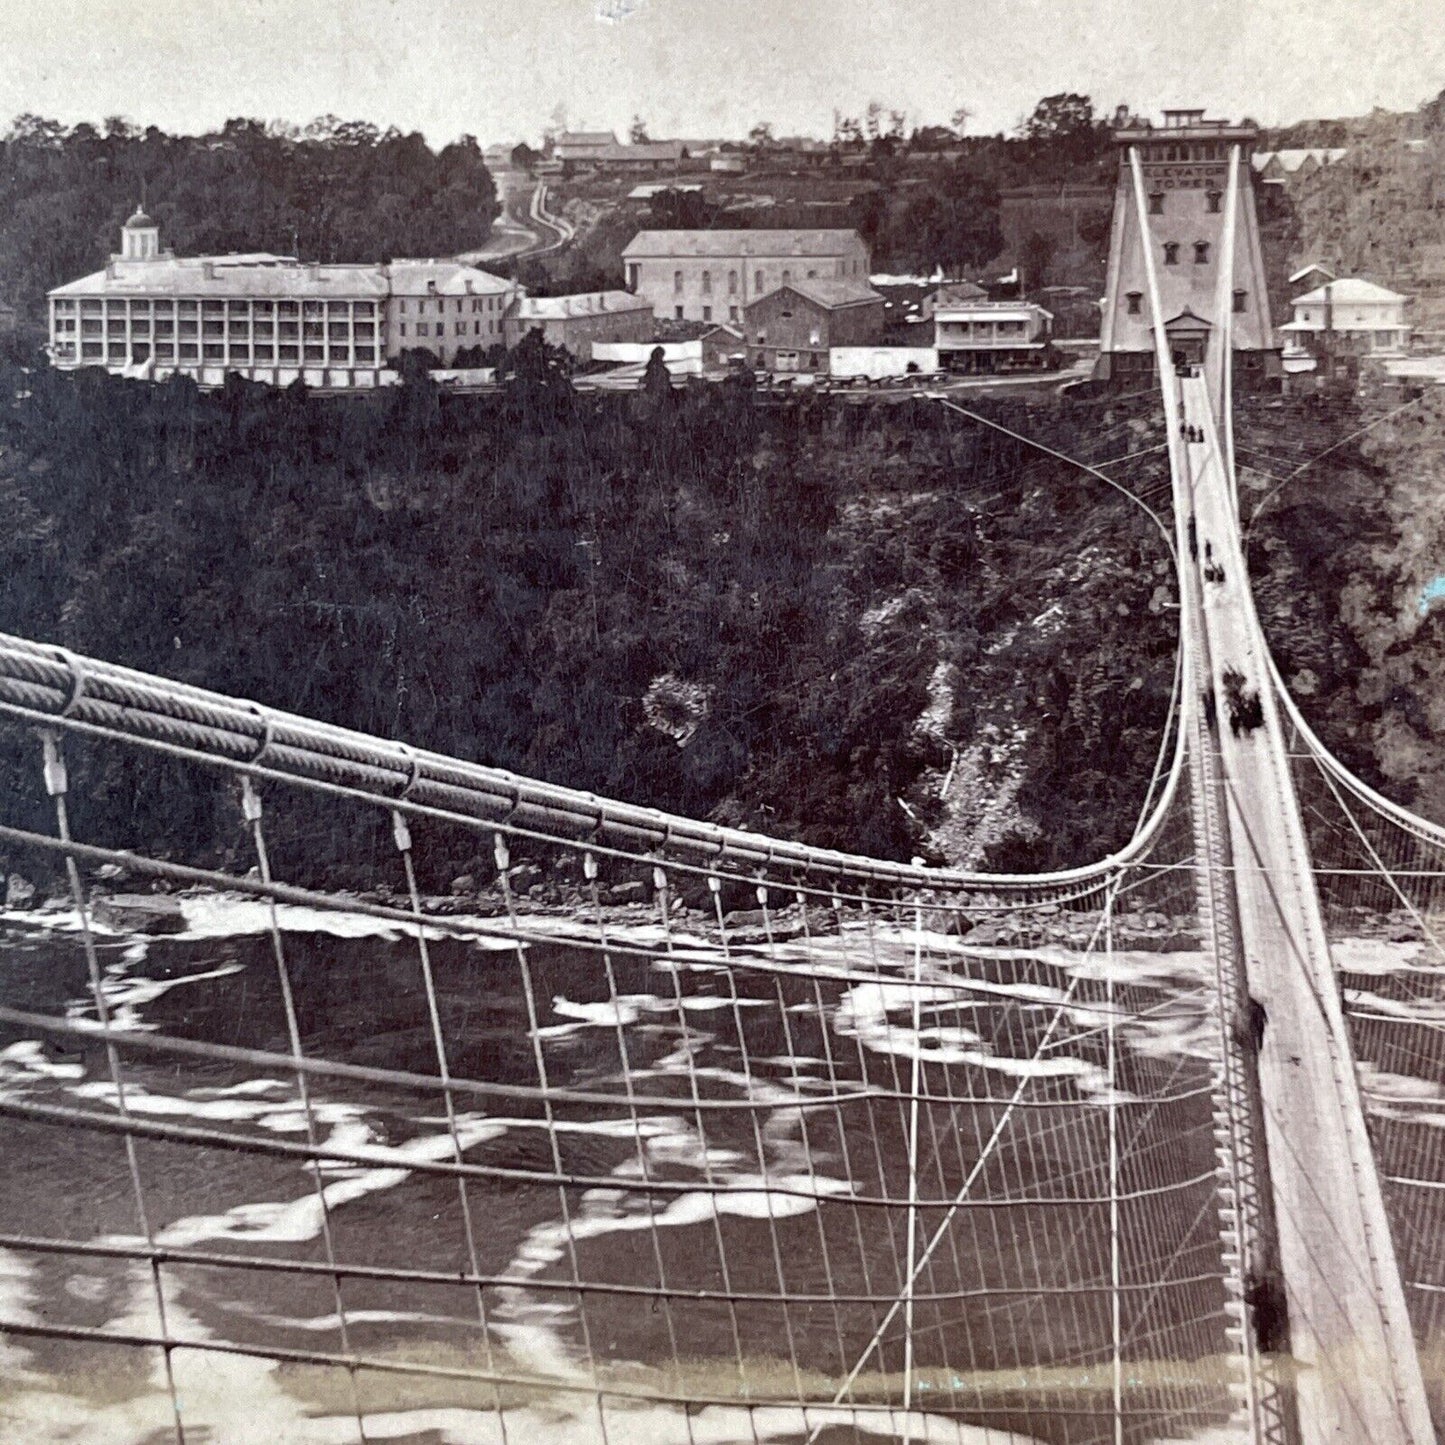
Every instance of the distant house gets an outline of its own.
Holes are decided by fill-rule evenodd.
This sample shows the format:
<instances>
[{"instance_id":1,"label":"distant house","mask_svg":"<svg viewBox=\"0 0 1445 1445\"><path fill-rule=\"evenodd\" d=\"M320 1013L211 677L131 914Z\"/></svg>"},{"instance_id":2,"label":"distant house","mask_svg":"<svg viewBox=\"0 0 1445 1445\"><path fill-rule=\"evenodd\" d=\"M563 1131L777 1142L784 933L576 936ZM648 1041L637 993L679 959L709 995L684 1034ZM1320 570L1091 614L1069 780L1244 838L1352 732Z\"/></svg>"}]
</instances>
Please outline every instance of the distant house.
<instances>
[{"instance_id":1,"label":"distant house","mask_svg":"<svg viewBox=\"0 0 1445 1445\"><path fill-rule=\"evenodd\" d=\"M711 172L725 174L745 174L748 168L748 159L746 155L734 152L713 154L709 159L709 168Z\"/></svg>"},{"instance_id":2,"label":"distant house","mask_svg":"<svg viewBox=\"0 0 1445 1445\"><path fill-rule=\"evenodd\" d=\"M703 189L702 183L688 183L671 181L645 183L635 186L629 191L627 199L632 202L648 202L658 195L670 191L682 193L701 193Z\"/></svg>"},{"instance_id":3,"label":"distant house","mask_svg":"<svg viewBox=\"0 0 1445 1445\"><path fill-rule=\"evenodd\" d=\"M1334 271L1319 263L1310 263L1291 274L1287 280L1291 290L1297 292L1312 290L1337 279Z\"/></svg>"},{"instance_id":4,"label":"distant house","mask_svg":"<svg viewBox=\"0 0 1445 1445\"><path fill-rule=\"evenodd\" d=\"M643 174L676 171L681 166L687 152L681 141L639 142L620 146L615 141L604 145L564 146L560 143L554 148L553 159L561 161L564 176L595 173L614 174Z\"/></svg>"},{"instance_id":5,"label":"distant house","mask_svg":"<svg viewBox=\"0 0 1445 1445\"><path fill-rule=\"evenodd\" d=\"M793 280L760 297L745 308L744 333L750 365L765 371L827 373L830 347L870 345L881 339L884 323L884 298L863 280L835 279Z\"/></svg>"},{"instance_id":6,"label":"distant house","mask_svg":"<svg viewBox=\"0 0 1445 1445\"><path fill-rule=\"evenodd\" d=\"M552 145L551 158L558 162L567 163L586 162L600 152L617 145L616 136L612 131L602 132L564 132L557 136Z\"/></svg>"},{"instance_id":7,"label":"distant house","mask_svg":"<svg viewBox=\"0 0 1445 1445\"><path fill-rule=\"evenodd\" d=\"M1053 359L1052 338L1053 314L1035 303L1019 301L992 301L988 298L955 293L953 297L936 296L934 304L935 343L942 369L964 372L994 372L1046 368Z\"/></svg>"},{"instance_id":8,"label":"distant house","mask_svg":"<svg viewBox=\"0 0 1445 1445\"><path fill-rule=\"evenodd\" d=\"M649 300L657 318L740 324L747 305L774 290L795 281L844 280L866 283L870 268L868 247L856 231L845 229L759 229L751 230L643 230L622 250L628 289Z\"/></svg>"},{"instance_id":9,"label":"distant house","mask_svg":"<svg viewBox=\"0 0 1445 1445\"><path fill-rule=\"evenodd\" d=\"M652 310L646 300L624 291L607 291L551 297L515 297L503 320L504 343L511 349L530 331L540 331L549 344L561 346L580 359L591 360L593 342L641 342L651 339L653 328Z\"/></svg>"},{"instance_id":10,"label":"distant house","mask_svg":"<svg viewBox=\"0 0 1445 1445\"><path fill-rule=\"evenodd\" d=\"M1410 331L1404 312L1411 298L1357 277L1332 280L1292 300L1293 320L1281 328L1286 338L1284 360L1302 359L1324 348L1342 354L1379 359L1399 359L1407 354Z\"/></svg>"},{"instance_id":11,"label":"distant house","mask_svg":"<svg viewBox=\"0 0 1445 1445\"><path fill-rule=\"evenodd\" d=\"M1348 154L1346 148L1296 148L1274 151L1255 151L1249 159L1254 171L1262 182L1282 185L1292 179L1308 177L1323 167L1333 164Z\"/></svg>"}]
</instances>

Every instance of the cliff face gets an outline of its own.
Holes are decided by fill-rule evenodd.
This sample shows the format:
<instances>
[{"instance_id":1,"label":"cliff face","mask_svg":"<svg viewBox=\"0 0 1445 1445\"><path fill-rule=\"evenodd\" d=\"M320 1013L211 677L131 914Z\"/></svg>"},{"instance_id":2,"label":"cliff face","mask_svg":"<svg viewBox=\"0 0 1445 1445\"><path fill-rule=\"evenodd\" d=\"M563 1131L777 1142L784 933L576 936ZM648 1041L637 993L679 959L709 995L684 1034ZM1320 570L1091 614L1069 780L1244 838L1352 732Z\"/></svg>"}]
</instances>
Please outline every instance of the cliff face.
<instances>
[{"instance_id":1,"label":"cliff face","mask_svg":"<svg viewBox=\"0 0 1445 1445\"><path fill-rule=\"evenodd\" d=\"M1383 792L1435 820L1445 820L1445 605L1440 598L1445 567L1445 399L1433 390L1412 403L1347 404L1332 411L1301 401L1246 408L1237 418L1238 455L1253 469L1241 474L1243 512L1252 516L1249 553L1262 620L1284 675L1312 727L1335 753Z\"/></svg>"},{"instance_id":2,"label":"cliff face","mask_svg":"<svg viewBox=\"0 0 1445 1445\"><path fill-rule=\"evenodd\" d=\"M495 398L444 398L423 378L391 395L336 402L239 386L205 397L183 382L149 389L101 376L9 372L2 380L16 403L0 422L0 628L435 749L644 803L862 851L1029 868L1068 864L1104 853L1128 837L1154 761L1173 677L1172 581L1160 536L1138 509L1094 479L928 403L860 409L816 399L764 410L745 389L585 399L542 370ZM1163 456L1147 397L1136 403L1012 404L997 412L1018 430L1098 461L1142 453L1110 469L1122 480L1158 484ZM97 826L117 841L221 849L210 814L132 797L118 772L94 791ZM318 824L308 855L323 869L350 841Z\"/></svg>"}]
</instances>

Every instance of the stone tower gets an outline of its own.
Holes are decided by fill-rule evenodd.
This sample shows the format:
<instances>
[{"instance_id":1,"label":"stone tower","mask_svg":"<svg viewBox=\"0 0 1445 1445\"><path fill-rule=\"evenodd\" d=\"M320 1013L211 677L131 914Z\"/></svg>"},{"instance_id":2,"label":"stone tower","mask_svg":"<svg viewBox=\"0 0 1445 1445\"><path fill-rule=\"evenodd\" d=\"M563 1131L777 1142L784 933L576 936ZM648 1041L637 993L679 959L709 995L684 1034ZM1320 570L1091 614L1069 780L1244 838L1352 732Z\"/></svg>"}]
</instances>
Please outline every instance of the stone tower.
<instances>
[{"instance_id":1,"label":"stone tower","mask_svg":"<svg viewBox=\"0 0 1445 1445\"><path fill-rule=\"evenodd\" d=\"M1257 132L1252 124L1205 120L1203 110L1168 110L1162 126L1132 118L1114 132L1119 160L1096 379L1129 382L1151 378L1155 366L1143 246L1152 246L1166 331L1176 363L1202 362L1209 336L1221 318L1215 316L1231 152L1238 146L1239 166L1231 306L1235 374L1249 379L1280 374L1279 353L1270 319L1250 160ZM1137 148L1147 200L1146 228L1141 232L1129 156Z\"/></svg>"}]
</instances>

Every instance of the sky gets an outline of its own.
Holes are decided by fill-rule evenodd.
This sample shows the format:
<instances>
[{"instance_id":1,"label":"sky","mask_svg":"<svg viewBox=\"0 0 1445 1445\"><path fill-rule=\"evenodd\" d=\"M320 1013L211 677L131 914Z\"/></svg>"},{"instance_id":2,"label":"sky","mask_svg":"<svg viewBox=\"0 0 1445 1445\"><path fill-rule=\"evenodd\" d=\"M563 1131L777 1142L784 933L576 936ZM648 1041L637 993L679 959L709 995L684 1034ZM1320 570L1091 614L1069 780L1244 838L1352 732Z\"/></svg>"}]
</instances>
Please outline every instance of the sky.
<instances>
[{"instance_id":1,"label":"sky","mask_svg":"<svg viewBox=\"0 0 1445 1445\"><path fill-rule=\"evenodd\" d=\"M182 133L208 130L235 116L304 121L325 113L423 132L434 145L471 133L483 144L533 139L561 113L572 127L625 130L641 114L654 137L737 137L764 119L780 134L831 134L834 109L859 116L871 98L908 113L909 123L945 123L959 106L969 109L974 134L1013 129L1043 95L1070 90L1090 95L1101 112L1123 102L1146 114L1168 105L1205 106L1211 115L1269 123L1412 107L1445 89L1445 8L1440 0L0 0L0 124L27 110L68 123L117 115Z\"/></svg>"}]
</instances>

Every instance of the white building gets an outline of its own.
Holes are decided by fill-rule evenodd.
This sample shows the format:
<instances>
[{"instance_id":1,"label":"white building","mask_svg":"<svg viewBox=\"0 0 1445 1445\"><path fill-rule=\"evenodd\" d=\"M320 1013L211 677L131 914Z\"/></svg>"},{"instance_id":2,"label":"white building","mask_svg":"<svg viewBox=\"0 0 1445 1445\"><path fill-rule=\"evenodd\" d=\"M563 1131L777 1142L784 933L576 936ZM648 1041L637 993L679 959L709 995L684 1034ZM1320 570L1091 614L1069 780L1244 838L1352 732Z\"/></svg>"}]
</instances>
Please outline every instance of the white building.
<instances>
[{"instance_id":1,"label":"white building","mask_svg":"<svg viewBox=\"0 0 1445 1445\"><path fill-rule=\"evenodd\" d=\"M1410 330L1404 314L1410 298L1370 282L1352 277L1330 281L1292 300L1293 320L1281 328L1286 340L1284 356L1287 361L1312 355L1323 346L1339 353L1385 359L1401 358L1407 354Z\"/></svg>"},{"instance_id":2,"label":"white building","mask_svg":"<svg viewBox=\"0 0 1445 1445\"><path fill-rule=\"evenodd\" d=\"M378 268L386 279L384 354L390 358L415 347L431 351L444 364L450 364L459 350L476 347L489 348L503 342L503 321L506 310L520 289L514 283L455 260L398 259Z\"/></svg>"},{"instance_id":3,"label":"white building","mask_svg":"<svg viewBox=\"0 0 1445 1445\"><path fill-rule=\"evenodd\" d=\"M870 269L868 247L856 231L845 229L756 229L748 230L642 230L623 249L628 290L648 299L657 318L740 324L745 307L780 287L808 280L846 280L866 284Z\"/></svg>"},{"instance_id":4,"label":"white building","mask_svg":"<svg viewBox=\"0 0 1445 1445\"><path fill-rule=\"evenodd\" d=\"M124 225L121 250L104 269L49 292L50 356L56 367L102 366L115 373L151 378L182 372L207 385L220 384L228 372L281 385L302 377L311 385L334 387L373 386L388 359L413 346L425 346L446 363L463 347L500 342L503 315L517 287L459 262L397 261L387 264L323 265L265 253L179 259L161 247L158 223L138 210Z\"/></svg>"},{"instance_id":5,"label":"white building","mask_svg":"<svg viewBox=\"0 0 1445 1445\"><path fill-rule=\"evenodd\" d=\"M1035 303L1019 301L994 301L957 292L939 291L934 300L935 343L941 368L965 372L991 372L1046 368L1052 356L1052 313Z\"/></svg>"}]
</instances>

